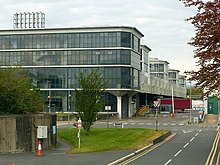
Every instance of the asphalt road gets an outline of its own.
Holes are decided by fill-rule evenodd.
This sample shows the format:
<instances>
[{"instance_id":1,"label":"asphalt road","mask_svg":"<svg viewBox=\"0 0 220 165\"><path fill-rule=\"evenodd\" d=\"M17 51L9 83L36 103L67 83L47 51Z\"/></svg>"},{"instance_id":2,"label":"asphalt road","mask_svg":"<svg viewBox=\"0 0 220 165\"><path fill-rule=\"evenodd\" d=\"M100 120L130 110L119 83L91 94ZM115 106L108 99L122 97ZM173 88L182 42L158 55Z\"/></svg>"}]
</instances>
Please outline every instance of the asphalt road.
<instances>
[{"instance_id":1,"label":"asphalt road","mask_svg":"<svg viewBox=\"0 0 220 165\"><path fill-rule=\"evenodd\" d=\"M202 130L195 130L187 132L180 132L182 131L177 132L176 136L167 142L158 147L141 157L134 160L130 163L126 163L126 164L135 165L141 165L145 164L152 165L187 165L204 165L211 149L216 134L216 130L204 130L200 129Z\"/></svg>"},{"instance_id":2,"label":"asphalt road","mask_svg":"<svg viewBox=\"0 0 220 165\"><path fill-rule=\"evenodd\" d=\"M188 114L179 114L172 118L168 116L164 117L158 117L158 129L167 129L178 134L173 138L167 142L159 146L142 157L137 159L130 164L153 164L157 165L180 164L196 165L197 164L204 164L210 150L215 137L216 131L220 128L216 125L188 124ZM9 165L7 164L13 165L13 161L18 165L77 165L106 165L131 153L135 151L124 151L102 152L95 153L73 154L67 154L68 146L61 144L60 147L55 150L49 151L43 151L44 156L40 157L36 156L36 153L22 153L4 154L0 154L0 165ZM114 123L123 123L125 128L131 127L134 128L155 128L155 117L134 118L123 120L101 120L96 122L94 127L114 127ZM58 127L69 127L68 122L58 122Z\"/></svg>"}]
</instances>

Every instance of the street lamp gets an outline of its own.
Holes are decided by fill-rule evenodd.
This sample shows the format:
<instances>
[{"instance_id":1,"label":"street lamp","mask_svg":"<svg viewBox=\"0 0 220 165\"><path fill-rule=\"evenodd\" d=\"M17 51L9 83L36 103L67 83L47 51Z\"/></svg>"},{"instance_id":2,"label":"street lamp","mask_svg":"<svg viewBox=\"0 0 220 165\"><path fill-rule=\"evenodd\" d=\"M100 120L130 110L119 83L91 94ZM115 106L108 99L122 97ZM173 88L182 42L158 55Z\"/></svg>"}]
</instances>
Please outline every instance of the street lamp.
<instances>
[{"instance_id":1,"label":"street lamp","mask_svg":"<svg viewBox=\"0 0 220 165\"><path fill-rule=\"evenodd\" d=\"M190 110L189 108L190 113L188 117L188 124L191 124L192 120L192 92L191 81L189 81L189 95L186 97L189 98L190 103L189 101L189 106Z\"/></svg>"},{"instance_id":2,"label":"street lamp","mask_svg":"<svg viewBox=\"0 0 220 165\"><path fill-rule=\"evenodd\" d=\"M69 89L68 90L68 98L67 99L69 99L67 100L68 101L68 127L70 127L70 111L71 111L71 91L70 91L71 76L70 75L68 76L68 85L67 85ZM68 73L69 74L69 73ZM69 100L69 101L68 100Z\"/></svg>"},{"instance_id":3,"label":"street lamp","mask_svg":"<svg viewBox=\"0 0 220 165\"><path fill-rule=\"evenodd\" d=\"M190 83L190 125L192 121L192 109L191 98L192 100L191 92L192 88L191 90L191 80Z\"/></svg>"},{"instance_id":4,"label":"street lamp","mask_svg":"<svg viewBox=\"0 0 220 165\"><path fill-rule=\"evenodd\" d=\"M174 117L175 110L174 107L174 92L173 85L171 86L172 90L171 88L172 92L172 110L171 117Z\"/></svg>"},{"instance_id":5,"label":"street lamp","mask_svg":"<svg viewBox=\"0 0 220 165\"><path fill-rule=\"evenodd\" d=\"M220 94L218 97L218 125L220 125Z\"/></svg>"},{"instance_id":6,"label":"street lamp","mask_svg":"<svg viewBox=\"0 0 220 165\"><path fill-rule=\"evenodd\" d=\"M107 110L107 128L109 128L109 110L111 110L111 108L112 107L108 106L108 91L107 94L107 106L105 106L105 110Z\"/></svg>"},{"instance_id":7,"label":"street lamp","mask_svg":"<svg viewBox=\"0 0 220 165\"><path fill-rule=\"evenodd\" d=\"M49 90L48 88L49 92L48 98L49 106L48 104L49 112L50 114L51 112L51 88L50 90L51 86L51 81L48 81L48 86Z\"/></svg>"},{"instance_id":8,"label":"street lamp","mask_svg":"<svg viewBox=\"0 0 220 165\"><path fill-rule=\"evenodd\" d=\"M68 114L68 127L70 127L70 118L71 104L71 94L69 90L69 101Z\"/></svg>"}]
</instances>

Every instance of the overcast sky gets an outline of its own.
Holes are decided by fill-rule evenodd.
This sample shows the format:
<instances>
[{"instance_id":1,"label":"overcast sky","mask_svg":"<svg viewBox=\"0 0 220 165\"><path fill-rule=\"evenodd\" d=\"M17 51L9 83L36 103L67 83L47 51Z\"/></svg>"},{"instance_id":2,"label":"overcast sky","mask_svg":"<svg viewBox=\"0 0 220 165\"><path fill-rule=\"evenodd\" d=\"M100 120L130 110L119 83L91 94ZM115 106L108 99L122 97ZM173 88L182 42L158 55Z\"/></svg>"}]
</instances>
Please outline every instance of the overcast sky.
<instances>
[{"instance_id":1,"label":"overcast sky","mask_svg":"<svg viewBox=\"0 0 220 165\"><path fill-rule=\"evenodd\" d=\"M195 8L185 8L182 2L178 0L98 0L0 0L0 29L13 29L13 14L17 12L43 12L46 16L46 28L61 27L71 27L94 26L103 26L107 25L118 26L130 26L135 27L145 35L141 40L141 44L145 45L151 48L150 57L155 57L169 62L169 68L180 70L181 75L185 71L196 70L196 59L193 58L193 52L194 48L187 44L194 35L194 28L190 22L185 21L185 19L196 14Z\"/></svg>"}]
</instances>

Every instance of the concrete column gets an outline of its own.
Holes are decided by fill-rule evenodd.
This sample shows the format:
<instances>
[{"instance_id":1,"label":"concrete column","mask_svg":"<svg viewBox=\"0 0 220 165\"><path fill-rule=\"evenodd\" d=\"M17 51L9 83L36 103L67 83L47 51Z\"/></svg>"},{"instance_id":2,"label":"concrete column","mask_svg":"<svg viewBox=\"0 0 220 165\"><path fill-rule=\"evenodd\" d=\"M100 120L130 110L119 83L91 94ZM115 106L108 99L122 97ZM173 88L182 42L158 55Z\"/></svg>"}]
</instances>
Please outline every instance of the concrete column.
<instances>
[{"instance_id":1,"label":"concrete column","mask_svg":"<svg viewBox=\"0 0 220 165\"><path fill-rule=\"evenodd\" d=\"M117 96L117 111L119 116L118 116L120 120L122 117L122 97L121 96Z\"/></svg>"},{"instance_id":2,"label":"concrete column","mask_svg":"<svg viewBox=\"0 0 220 165\"><path fill-rule=\"evenodd\" d=\"M132 117L133 111L132 98L132 96L130 96L128 100L128 116L129 118Z\"/></svg>"}]
</instances>

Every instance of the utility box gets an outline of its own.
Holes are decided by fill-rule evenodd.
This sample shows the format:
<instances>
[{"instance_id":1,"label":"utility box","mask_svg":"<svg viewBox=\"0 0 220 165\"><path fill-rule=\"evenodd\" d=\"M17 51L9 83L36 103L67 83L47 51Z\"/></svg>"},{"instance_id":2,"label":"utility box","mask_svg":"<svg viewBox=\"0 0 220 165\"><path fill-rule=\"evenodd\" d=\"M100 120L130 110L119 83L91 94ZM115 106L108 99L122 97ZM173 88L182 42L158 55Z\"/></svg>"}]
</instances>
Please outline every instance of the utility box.
<instances>
[{"instance_id":1,"label":"utility box","mask_svg":"<svg viewBox=\"0 0 220 165\"><path fill-rule=\"evenodd\" d=\"M47 126L38 126L37 131L37 138L39 139L43 139L47 138Z\"/></svg>"},{"instance_id":2,"label":"utility box","mask_svg":"<svg viewBox=\"0 0 220 165\"><path fill-rule=\"evenodd\" d=\"M218 97L213 96L209 96L208 99L208 108L207 106L208 110L208 114L218 114Z\"/></svg>"}]
</instances>

